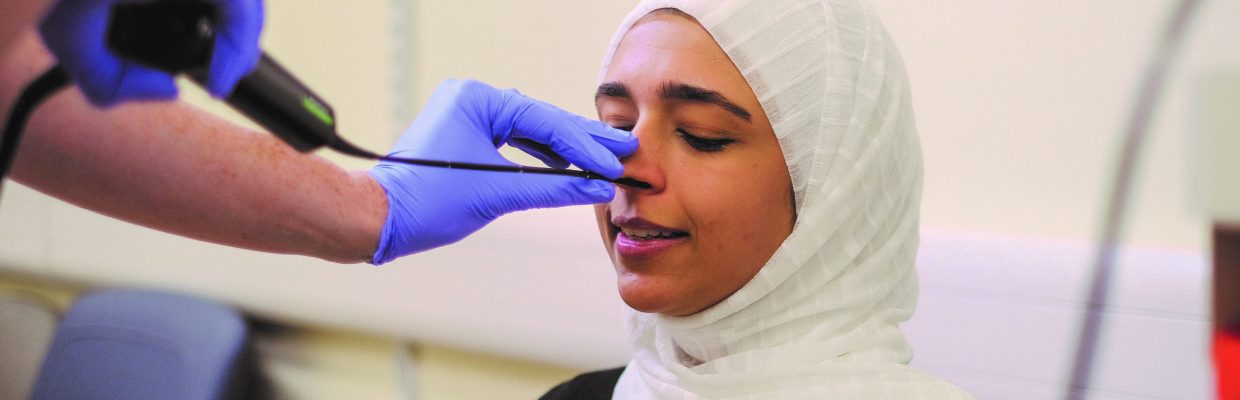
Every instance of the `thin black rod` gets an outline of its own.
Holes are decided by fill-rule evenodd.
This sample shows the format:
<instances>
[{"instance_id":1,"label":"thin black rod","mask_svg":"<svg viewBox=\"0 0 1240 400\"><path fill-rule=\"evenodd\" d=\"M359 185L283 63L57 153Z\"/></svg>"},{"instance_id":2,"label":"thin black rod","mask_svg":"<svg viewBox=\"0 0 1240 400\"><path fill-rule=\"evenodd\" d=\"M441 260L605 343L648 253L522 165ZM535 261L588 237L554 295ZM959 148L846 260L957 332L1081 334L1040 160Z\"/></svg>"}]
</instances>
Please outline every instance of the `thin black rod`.
<instances>
[{"instance_id":1,"label":"thin black rod","mask_svg":"<svg viewBox=\"0 0 1240 400\"><path fill-rule=\"evenodd\" d=\"M1102 319L1110 289L1111 280L1131 195L1133 181L1140 154L1147 137L1151 118L1161 97L1169 67L1182 42L1191 21L1192 16L1200 1L1196 0L1182 0L1164 30L1148 64L1124 132L1122 147L1116 165L1115 175L1106 205L1105 215L1094 258L1087 308L1082 320L1066 398L1070 400L1081 400L1090 382L1096 354L1098 340L1102 330Z\"/></svg>"},{"instance_id":2,"label":"thin black rod","mask_svg":"<svg viewBox=\"0 0 1240 400\"><path fill-rule=\"evenodd\" d=\"M396 162L413 165L455 169L501 172L508 172L566 176L602 180L616 184L645 189L651 188L651 184L629 178L611 179L588 171L514 165L502 165L447 161L385 156L380 155L360 148L342 139L338 139L328 146L342 153L368 159Z\"/></svg>"}]
</instances>

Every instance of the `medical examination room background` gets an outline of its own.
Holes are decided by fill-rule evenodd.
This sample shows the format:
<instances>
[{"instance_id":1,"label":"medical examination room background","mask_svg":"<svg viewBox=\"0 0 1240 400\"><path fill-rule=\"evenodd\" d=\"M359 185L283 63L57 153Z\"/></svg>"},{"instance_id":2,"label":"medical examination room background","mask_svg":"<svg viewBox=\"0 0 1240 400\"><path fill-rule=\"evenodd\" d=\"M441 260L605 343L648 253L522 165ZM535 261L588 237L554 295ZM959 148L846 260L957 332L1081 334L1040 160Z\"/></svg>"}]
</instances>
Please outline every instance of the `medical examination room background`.
<instances>
[{"instance_id":1,"label":"medical examination room background","mask_svg":"<svg viewBox=\"0 0 1240 400\"><path fill-rule=\"evenodd\" d=\"M449 399L532 398L581 371L619 365L627 361L619 300L610 263L600 243L589 206L510 214L458 244L380 266L334 264L305 257L270 255L201 243L111 220L11 184L0 201L0 291L32 291L66 307L81 290L102 286L160 288L220 300L268 323L255 332L263 371L283 398ZM922 211L922 229L1085 245L1095 236L1118 136L1142 69L1173 2L1152 0L948 1L870 0L905 56L927 168ZM472 78L511 88L593 118L592 96L601 57L616 26L636 1L330 0L269 0L263 47L335 106L342 134L373 150L387 150L441 79ZM1172 72L1140 169L1125 241L1130 245L1198 255L1208 248L1207 221L1194 207L1192 132L1197 79L1210 70L1240 73L1240 1L1206 1ZM184 84L196 104L242 119ZM369 169L369 163L324 154L352 169ZM1185 348L1196 356L1205 363L1205 348ZM514 160L534 164L534 159L508 152ZM1044 351L1067 353L1066 346Z\"/></svg>"}]
</instances>

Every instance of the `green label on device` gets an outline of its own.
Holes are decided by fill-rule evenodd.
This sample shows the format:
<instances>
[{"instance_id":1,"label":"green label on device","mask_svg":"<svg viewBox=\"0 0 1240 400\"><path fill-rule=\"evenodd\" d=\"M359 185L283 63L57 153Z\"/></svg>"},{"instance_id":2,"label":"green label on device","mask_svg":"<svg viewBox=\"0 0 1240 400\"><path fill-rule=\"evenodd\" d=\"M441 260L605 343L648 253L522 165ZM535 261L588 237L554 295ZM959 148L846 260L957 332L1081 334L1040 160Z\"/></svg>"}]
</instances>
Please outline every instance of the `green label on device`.
<instances>
[{"instance_id":1,"label":"green label on device","mask_svg":"<svg viewBox=\"0 0 1240 400\"><path fill-rule=\"evenodd\" d=\"M302 103L303 107L312 114L328 125L334 125L334 119L328 110L320 103L311 97L305 96Z\"/></svg>"}]
</instances>

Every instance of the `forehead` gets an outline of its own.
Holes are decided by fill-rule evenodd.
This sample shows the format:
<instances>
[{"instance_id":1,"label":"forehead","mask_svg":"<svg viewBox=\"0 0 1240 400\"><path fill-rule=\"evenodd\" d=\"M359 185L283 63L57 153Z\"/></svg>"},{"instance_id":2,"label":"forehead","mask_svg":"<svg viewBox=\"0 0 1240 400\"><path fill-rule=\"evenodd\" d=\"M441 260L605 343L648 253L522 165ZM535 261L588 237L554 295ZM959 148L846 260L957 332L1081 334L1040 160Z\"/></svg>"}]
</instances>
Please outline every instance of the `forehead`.
<instances>
[{"instance_id":1,"label":"forehead","mask_svg":"<svg viewBox=\"0 0 1240 400\"><path fill-rule=\"evenodd\" d=\"M661 82L673 80L728 93L752 93L748 85L726 54L703 27L690 17L669 13L654 12L643 17L625 34L615 52L604 78L604 82L622 82L638 91L655 88Z\"/></svg>"}]
</instances>

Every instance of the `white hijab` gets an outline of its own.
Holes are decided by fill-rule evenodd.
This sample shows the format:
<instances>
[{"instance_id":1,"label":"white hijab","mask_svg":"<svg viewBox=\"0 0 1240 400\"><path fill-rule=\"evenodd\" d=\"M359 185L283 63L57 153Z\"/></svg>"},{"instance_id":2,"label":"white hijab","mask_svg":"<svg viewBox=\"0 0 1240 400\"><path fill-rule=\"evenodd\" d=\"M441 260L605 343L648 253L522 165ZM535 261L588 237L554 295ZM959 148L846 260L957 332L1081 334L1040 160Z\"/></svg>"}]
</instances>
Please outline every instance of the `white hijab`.
<instances>
[{"instance_id":1,"label":"white hijab","mask_svg":"<svg viewBox=\"0 0 1240 400\"><path fill-rule=\"evenodd\" d=\"M720 303L692 316L672 317L628 310L627 321L633 358L617 384L614 399L966 399L973 398L956 387L906 365L913 354L897 325L912 315L918 294L914 263L918 242L918 219L922 174L920 147L915 130L906 75L899 54L869 6L858 0L645 0L623 21L603 61L604 76L619 43L634 23L655 9L674 8L693 16L712 35L749 83L769 118L782 149L794 188L798 217L792 233L751 281Z\"/></svg>"}]
</instances>

